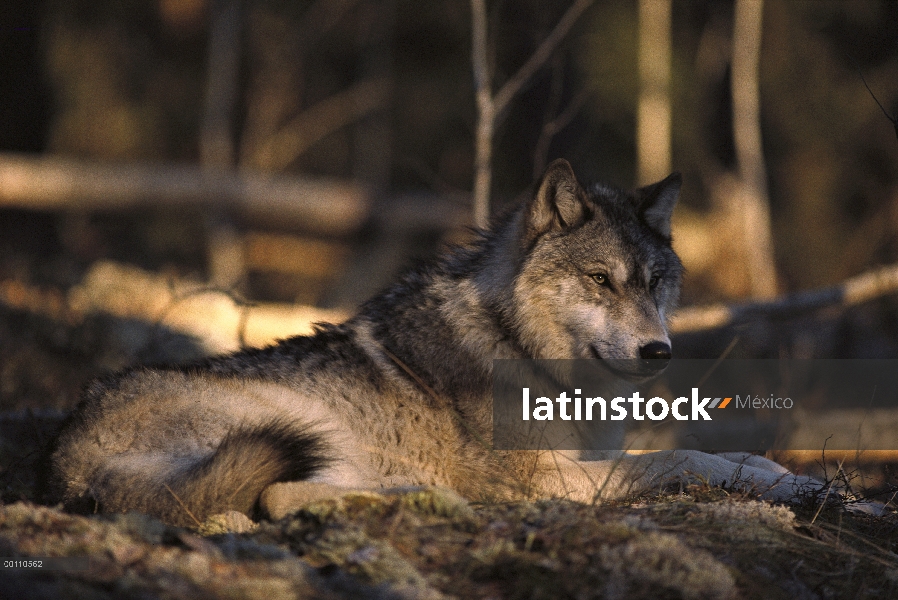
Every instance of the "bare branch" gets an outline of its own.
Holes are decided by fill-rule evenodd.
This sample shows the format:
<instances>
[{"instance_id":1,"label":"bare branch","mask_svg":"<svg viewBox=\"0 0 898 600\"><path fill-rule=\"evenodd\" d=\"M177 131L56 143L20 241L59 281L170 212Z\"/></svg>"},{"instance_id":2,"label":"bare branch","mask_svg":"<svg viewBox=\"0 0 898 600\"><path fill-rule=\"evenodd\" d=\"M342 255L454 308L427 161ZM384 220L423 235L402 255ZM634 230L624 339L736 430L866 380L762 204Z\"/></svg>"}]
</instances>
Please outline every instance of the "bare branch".
<instances>
[{"instance_id":1,"label":"bare branch","mask_svg":"<svg viewBox=\"0 0 898 600\"><path fill-rule=\"evenodd\" d=\"M751 302L729 305L719 304L702 307L687 307L677 312L671 319L671 330L676 333L694 332L741 324L760 319L788 318L830 306L847 307L857 305L882 296L898 293L898 265L890 265L849 279L836 286L801 292L767 301Z\"/></svg>"},{"instance_id":2,"label":"bare branch","mask_svg":"<svg viewBox=\"0 0 898 600\"><path fill-rule=\"evenodd\" d=\"M515 74L512 78L505 83L495 96L494 101L496 113L502 112L511 100L548 59L573 26L582 13L592 4L595 0L576 0L559 21L554 28L533 54Z\"/></svg>"},{"instance_id":3,"label":"bare branch","mask_svg":"<svg viewBox=\"0 0 898 600\"><path fill-rule=\"evenodd\" d=\"M569 125L572 120L576 117L586 100L590 95L589 91L584 89L577 93L577 94L563 111L555 117L545 123L535 147L534 154L534 179L538 178L545 168L548 156L549 146L553 138L562 130Z\"/></svg>"},{"instance_id":4,"label":"bare branch","mask_svg":"<svg viewBox=\"0 0 898 600\"><path fill-rule=\"evenodd\" d=\"M258 158L269 139L277 135L283 125L302 112L305 83L304 76L309 55L333 30L359 2L359 0L316 0L304 12L297 22L257 2L250 7L250 33L248 98L239 154L241 165L253 168L264 167Z\"/></svg>"},{"instance_id":5,"label":"bare branch","mask_svg":"<svg viewBox=\"0 0 898 600\"><path fill-rule=\"evenodd\" d=\"M550 90L543 116L543 124L538 141L534 146L533 159L533 179L535 180L541 175L547 162L549 146L554 135L549 130L551 122L557 117L564 87L563 59L560 54L555 54L552 59L551 68Z\"/></svg>"},{"instance_id":6,"label":"bare branch","mask_svg":"<svg viewBox=\"0 0 898 600\"><path fill-rule=\"evenodd\" d=\"M390 95L391 83L385 78L372 78L355 83L351 87L325 99L316 105L302 112L265 141L254 159L257 166L263 166L266 170L281 171L285 169L298 157L310 147L321 139L384 105Z\"/></svg>"},{"instance_id":7,"label":"bare branch","mask_svg":"<svg viewBox=\"0 0 898 600\"><path fill-rule=\"evenodd\" d=\"M547 124L546 128L552 135L556 134L569 125L576 116L590 95L590 90L584 89L578 92L563 111L555 118Z\"/></svg>"},{"instance_id":8,"label":"bare branch","mask_svg":"<svg viewBox=\"0 0 898 600\"><path fill-rule=\"evenodd\" d=\"M473 196L474 224L478 227L484 227L488 224L491 180L491 158L494 133L503 112L512 99L549 58L582 13L592 4L595 0L576 0L533 54L494 96L492 92L492 75L489 68L488 51L487 13L485 0L471 0L472 18L472 61L478 117L475 145L475 172Z\"/></svg>"}]
</instances>

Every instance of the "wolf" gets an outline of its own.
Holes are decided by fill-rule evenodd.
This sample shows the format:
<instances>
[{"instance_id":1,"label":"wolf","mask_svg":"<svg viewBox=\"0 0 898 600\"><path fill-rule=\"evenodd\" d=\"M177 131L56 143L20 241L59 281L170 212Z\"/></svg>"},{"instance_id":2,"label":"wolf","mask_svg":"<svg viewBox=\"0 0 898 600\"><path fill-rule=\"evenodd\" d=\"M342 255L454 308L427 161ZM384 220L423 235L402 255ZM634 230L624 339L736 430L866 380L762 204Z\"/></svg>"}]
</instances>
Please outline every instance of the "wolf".
<instances>
[{"instance_id":1,"label":"wolf","mask_svg":"<svg viewBox=\"0 0 898 600\"><path fill-rule=\"evenodd\" d=\"M549 165L530 198L477 234L477 239L407 273L396 283L362 305L357 315L342 324L319 324L313 335L288 338L270 347L246 350L184 366L138 367L92 382L56 441L51 460L51 488L67 509L81 512L138 510L172 524L193 527L211 515L234 510L252 517L280 518L313 499L350 490L370 490L425 486L446 486L468 499L563 498L588 503L700 480L716 485L751 487L769 498L787 499L812 481L761 457L744 454L714 455L685 450L632 455L622 452L499 451L491 449L493 359L585 359L636 364L639 376L662 371L673 354L666 320L676 306L683 268L671 245L671 216L682 184L679 174L630 192L605 184L582 187L568 161L560 159Z\"/></svg>"}]
</instances>

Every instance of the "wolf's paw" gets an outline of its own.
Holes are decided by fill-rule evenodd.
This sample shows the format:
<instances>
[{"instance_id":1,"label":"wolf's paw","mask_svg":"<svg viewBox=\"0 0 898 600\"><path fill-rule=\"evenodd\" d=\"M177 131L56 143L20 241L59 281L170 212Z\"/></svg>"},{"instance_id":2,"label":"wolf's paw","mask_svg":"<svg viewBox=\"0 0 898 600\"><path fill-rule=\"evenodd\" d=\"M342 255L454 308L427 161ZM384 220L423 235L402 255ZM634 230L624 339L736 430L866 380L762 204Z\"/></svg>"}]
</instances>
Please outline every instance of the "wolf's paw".
<instances>
[{"instance_id":1,"label":"wolf's paw","mask_svg":"<svg viewBox=\"0 0 898 600\"><path fill-rule=\"evenodd\" d=\"M773 461L758 455L751 454L746 452L728 452L724 453L718 453L715 455L725 459L738 465L746 465L781 474L791 474L791 472L783 466Z\"/></svg>"},{"instance_id":2,"label":"wolf's paw","mask_svg":"<svg viewBox=\"0 0 898 600\"><path fill-rule=\"evenodd\" d=\"M894 512L887 504L873 500L856 500L848 502L845 506L846 510L853 513L862 514L878 517L889 515Z\"/></svg>"},{"instance_id":3,"label":"wolf's paw","mask_svg":"<svg viewBox=\"0 0 898 600\"><path fill-rule=\"evenodd\" d=\"M736 468L735 474L736 478L735 485L743 485L760 494L763 499L781 502L789 502L802 500L811 497L824 500L828 493L836 493L828 489L824 483L808 476L794 474L780 464L760 456L746 453L724 453L718 455L735 464Z\"/></svg>"},{"instance_id":4,"label":"wolf's paw","mask_svg":"<svg viewBox=\"0 0 898 600\"><path fill-rule=\"evenodd\" d=\"M835 490L828 490L824 483L808 476L794 474L780 464L760 456L744 453L720 453L712 456L716 472L726 486L757 493L764 499L779 502L792 502L810 498L825 499L828 493L833 494Z\"/></svg>"},{"instance_id":5,"label":"wolf's paw","mask_svg":"<svg viewBox=\"0 0 898 600\"><path fill-rule=\"evenodd\" d=\"M789 474L780 474L772 481L768 480L753 481L749 482L754 490L760 493L763 499L779 502L796 502L808 498L825 499L827 495L827 487L824 483L810 477L788 473Z\"/></svg>"}]
</instances>

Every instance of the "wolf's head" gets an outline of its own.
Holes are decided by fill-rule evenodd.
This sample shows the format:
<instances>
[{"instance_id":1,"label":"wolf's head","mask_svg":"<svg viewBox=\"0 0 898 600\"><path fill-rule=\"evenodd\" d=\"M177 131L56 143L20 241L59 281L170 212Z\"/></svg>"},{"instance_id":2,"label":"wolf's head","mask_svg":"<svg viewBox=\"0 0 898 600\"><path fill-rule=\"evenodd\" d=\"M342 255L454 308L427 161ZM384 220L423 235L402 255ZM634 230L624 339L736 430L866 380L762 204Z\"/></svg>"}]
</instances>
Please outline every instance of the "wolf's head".
<instances>
[{"instance_id":1,"label":"wolf's head","mask_svg":"<svg viewBox=\"0 0 898 600\"><path fill-rule=\"evenodd\" d=\"M558 159L548 167L533 197L524 208L518 228L523 258L514 284L512 308L515 326L528 353L537 358L596 358L609 361L608 366L626 376L639 377L661 372L672 355L665 317L675 308L679 292L682 266L671 246L670 220L682 181L677 173L660 182L628 193L608 186L597 186L586 191L578 182L569 163Z\"/></svg>"}]
</instances>

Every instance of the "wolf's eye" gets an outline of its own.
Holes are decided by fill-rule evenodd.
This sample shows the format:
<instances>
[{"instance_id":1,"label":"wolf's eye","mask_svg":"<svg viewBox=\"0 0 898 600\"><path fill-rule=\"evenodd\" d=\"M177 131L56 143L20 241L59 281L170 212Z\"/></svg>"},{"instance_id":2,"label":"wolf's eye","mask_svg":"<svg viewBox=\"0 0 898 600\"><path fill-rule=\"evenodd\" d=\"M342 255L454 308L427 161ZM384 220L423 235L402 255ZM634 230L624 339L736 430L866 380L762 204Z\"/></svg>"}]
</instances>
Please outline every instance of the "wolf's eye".
<instances>
[{"instance_id":1,"label":"wolf's eye","mask_svg":"<svg viewBox=\"0 0 898 600\"><path fill-rule=\"evenodd\" d=\"M591 274L591 277L597 284L602 285L608 285L608 278L606 274L601 273Z\"/></svg>"},{"instance_id":2,"label":"wolf's eye","mask_svg":"<svg viewBox=\"0 0 898 600\"><path fill-rule=\"evenodd\" d=\"M657 286L661 279L661 276L658 274L653 274L650 279L649 281L649 285L650 289L654 289Z\"/></svg>"}]
</instances>

